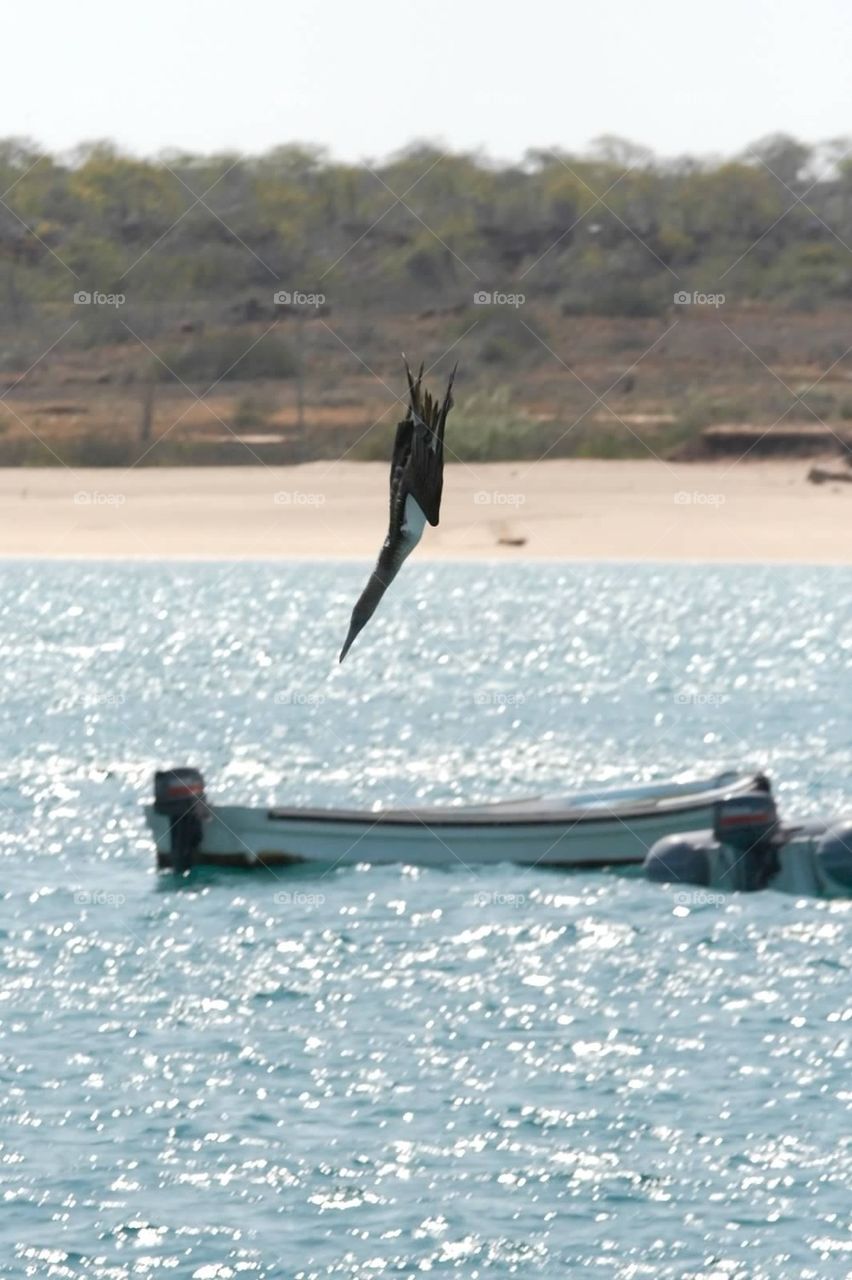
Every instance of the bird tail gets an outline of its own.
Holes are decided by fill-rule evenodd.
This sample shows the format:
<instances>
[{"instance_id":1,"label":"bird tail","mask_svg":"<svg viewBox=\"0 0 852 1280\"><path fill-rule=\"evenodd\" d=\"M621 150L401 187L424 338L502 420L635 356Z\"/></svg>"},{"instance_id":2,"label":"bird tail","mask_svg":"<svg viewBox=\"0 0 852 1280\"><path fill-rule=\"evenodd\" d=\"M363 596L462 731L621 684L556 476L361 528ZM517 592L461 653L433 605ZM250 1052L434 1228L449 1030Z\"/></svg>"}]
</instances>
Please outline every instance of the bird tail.
<instances>
[{"instance_id":1,"label":"bird tail","mask_svg":"<svg viewBox=\"0 0 852 1280\"><path fill-rule=\"evenodd\" d=\"M428 391L424 391L422 385L424 366L422 362L415 379L405 356L403 355L404 364L409 388L410 405L408 410L415 422L424 425L432 437L432 448L437 452L442 452L447 418L453 404L452 390L458 366L454 366L449 378L444 399L439 403Z\"/></svg>"}]
</instances>

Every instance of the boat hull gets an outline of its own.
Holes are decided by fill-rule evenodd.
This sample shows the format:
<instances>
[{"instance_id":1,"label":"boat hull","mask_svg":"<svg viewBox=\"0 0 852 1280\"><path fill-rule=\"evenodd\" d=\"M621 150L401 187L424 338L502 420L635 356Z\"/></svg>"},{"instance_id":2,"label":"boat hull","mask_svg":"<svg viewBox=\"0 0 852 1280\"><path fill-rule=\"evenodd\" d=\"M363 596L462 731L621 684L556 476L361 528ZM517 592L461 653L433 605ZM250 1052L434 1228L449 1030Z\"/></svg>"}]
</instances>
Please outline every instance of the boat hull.
<instances>
[{"instance_id":1,"label":"boat hull","mask_svg":"<svg viewBox=\"0 0 852 1280\"><path fill-rule=\"evenodd\" d=\"M534 801L508 805L369 813L345 811L263 809L239 806L207 806L202 840L192 859L195 865L278 866L309 861L331 866L401 863L424 866L491 865L508 862L545 867L590 867L642 864L654 842L682 830L700 830L712 826L714 805L721 796L752 789L758 784L754 775L726 776L695 792L682 787L637 789L633 801L629 789L610 804L598 797L583 807L571 802ZM145 813L155 838L159 867L171 868L170 819L150 806Z\"/></svg>"}]
</instances>

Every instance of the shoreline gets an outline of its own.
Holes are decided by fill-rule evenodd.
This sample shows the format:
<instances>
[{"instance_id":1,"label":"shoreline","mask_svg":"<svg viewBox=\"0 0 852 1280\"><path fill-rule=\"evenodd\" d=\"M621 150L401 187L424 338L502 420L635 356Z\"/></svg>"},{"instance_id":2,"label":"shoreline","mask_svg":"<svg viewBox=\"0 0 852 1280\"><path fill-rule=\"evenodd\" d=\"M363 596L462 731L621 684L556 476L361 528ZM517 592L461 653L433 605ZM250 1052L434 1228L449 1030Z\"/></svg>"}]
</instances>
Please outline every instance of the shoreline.
<instances>
[{"instance_id":1,"label":"shoreline","mask_svg":"<svg viewBox=\"0 0 852 1280\"><path fill-rule=\"evenodd\" d=\"M515 556L459 555L432 556L415 550L409 563L434 566L452 563L491 566L511 564L585 566L647 564L661 567L683 565L708 568L769 566L781 568L807 567L830 569L840 569L852 566L852 558L812 560L780 557L769 559L692 557L620 556L519 555ZM238 553L152 554L113 552L54 553L50 552L0 552L0 563L12 562L161 564L165 562L190 565L247 563L293 565L300 564L346 564L369 566L375 562L376 555L318 553L298 555L258 555Z\"/></svg>"},{"instance_id":2,"label":"shoreline","mask_svg":"<svg viewBox=\"0 0 852 1280\"><path fill-rule=\"evenodd\" d=\"M420 563L454 560L488 563L524 562L845 565L852 564L852 486L807 483L811 459L727 463L579 459L536 462L446 464L441 525L427 529L415 556ZM374 561L387 529L388 465L345 461L285 467L86 469L0 468L0 559L230 561Z\"/></svg>"}]
</instances>

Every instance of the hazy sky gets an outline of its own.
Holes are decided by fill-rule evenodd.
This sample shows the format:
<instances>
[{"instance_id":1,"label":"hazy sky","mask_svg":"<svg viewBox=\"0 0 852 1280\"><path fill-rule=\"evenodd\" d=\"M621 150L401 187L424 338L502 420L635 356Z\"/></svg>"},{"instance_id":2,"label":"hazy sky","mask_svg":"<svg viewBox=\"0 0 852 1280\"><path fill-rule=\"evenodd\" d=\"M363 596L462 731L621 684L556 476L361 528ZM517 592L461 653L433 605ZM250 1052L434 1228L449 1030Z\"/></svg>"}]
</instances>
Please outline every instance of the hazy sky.
<instances>
[{"instance_id":1,"label":"hazy sky","mask_svg":"<svg viewBox=\"0 0 852 1280\"><path fill-rule=\"evenodd\" d=\"M848 0L588 0L472 0L361 0L141 0L129 7L116 0L43 0L27 5L19 1L4 12L4 53L0 92L0 135L26 135L57 151L94 138L111 137L133 151L150 154L162 148L262 150L290 140L322 143L344 158L380 157L414 139L434 139L455 148L483 148L499 158L517 157L530 145L580 149L594 136L612 132L650 146L661 154L736 152L765 133L782 130L813 141L852 133L852 9Z\"/></svg>"}]
</instances>

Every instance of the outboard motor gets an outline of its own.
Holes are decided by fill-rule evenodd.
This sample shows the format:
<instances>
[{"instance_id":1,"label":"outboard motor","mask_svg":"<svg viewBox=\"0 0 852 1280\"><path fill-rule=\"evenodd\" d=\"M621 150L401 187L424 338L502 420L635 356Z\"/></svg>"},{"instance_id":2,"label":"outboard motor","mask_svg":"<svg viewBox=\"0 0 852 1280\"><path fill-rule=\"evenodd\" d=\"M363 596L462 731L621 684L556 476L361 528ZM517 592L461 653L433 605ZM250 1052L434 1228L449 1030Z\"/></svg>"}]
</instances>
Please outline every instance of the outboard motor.
<instances>
[{"instance_id":1,"label":"outboard motor","mask_svg":"<svg viewBox=\"0 0 852 1280\"><path fill-rule=\"evenodd\" d=\"M729 847L739 855L737 860L741 869L740 886L745 892L765 888L779 868L777 841L778 817L774 798L768 789L723 798L715 805L713 834L719 844Z\"/></svg>"},{"instance_id":2,"label":"outboard motor","mask_svg":"<svg viewBox=\"0 0 852 1280\"><path fill-rule=\"evenodd\" d=\"M710 831L685 834L676 834L664 837L655 842L645 858L643 867L646 878L657 883L685 884L706 887L712 883L713 872L711 858L715 845Z\"/></svg>"},{"instance_id":3,"label":"outboard motor","mask_svg":"<svg viewBox=\"0 0 852 1280\"><path fill-rule=\"evenodd\" d=\"M841 896L848 897L852 892L852 818L836 820L822 836L817 845L815 860L819 877L823 890L827 896Z\"/></svg>"},{"instance_id":4,"label":"outboard motor","mask_svg":"<svg viewBox=\"0 0 852 1280\"><path fill-rule=\"evenodd\" d=\"M714 808L712 831L677 834L662 838L653 845L644 862L645 876L652 881L707 887L718 884L730 889L751 890L766 887L779 868L778 846L783 837L779 834L776 808L768 780L761 776L754 791L722 798Z\"/></svg>"},{"instance_id":5,"label":"outboard motor","mask_svg":"<svg viewBox=\"0 0 852 1280\"><path fill-rule=\"evenodd\" d=\"M195 855L202 841L203 831L202 821L206 808L204 781L200 771L192 767L180 767L174 769L156 772L154 780L154 811L170 818L170 850L172 869L179 873L191 869Z\"/></svg>"}]
</instances>

